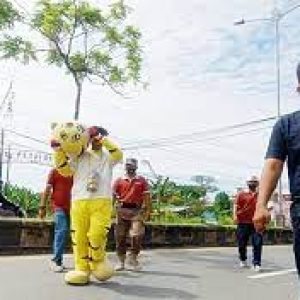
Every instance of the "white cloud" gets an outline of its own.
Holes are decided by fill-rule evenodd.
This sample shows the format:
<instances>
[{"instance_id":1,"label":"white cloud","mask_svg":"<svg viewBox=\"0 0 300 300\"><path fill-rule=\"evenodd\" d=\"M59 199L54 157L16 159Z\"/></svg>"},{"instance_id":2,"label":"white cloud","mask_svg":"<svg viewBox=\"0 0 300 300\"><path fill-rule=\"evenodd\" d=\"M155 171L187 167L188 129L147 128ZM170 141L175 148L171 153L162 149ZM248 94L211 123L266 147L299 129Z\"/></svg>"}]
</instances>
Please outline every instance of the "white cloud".
<instances>
[{"instance_id":1,"label":"white cloud","mask_svg":"<svg viewBox=\"0 0 300 300\"><path fill-rule=\"evenodd\" d=\"M86 84L81 107L81 121L106 126L119 141L132 141L177 135L258 119L276 114L276 104L273 27L266 24L251 24L239 27L233 27L233 21L242 17L252 18L269 16L272 8L272 1L261 0L245 1L240 0L224 1L220 0L196 1L165 0L161 1L131 0L130 4L135 10L131 19L140 26L143 33L145 60L144 73L150 84L148 91L135 92L133 99L123 99L112 93L109 89ZM254 133L214 141L213 145L203 142L177 147L170 145L165 149L153 149L134 151L127 153L150 159L158 172L176 176L187 176L205 173L218 176L220 183L229 188L234 187L251 173L259 173L262 165L270 129L265 129ZM1 62L2 74L0 78L7 76L8 80L13 72L16 96L14 111L14 124L16 130L47 140L51 121L58 119L71 119L73 115L75 90L72 80L65 75L62 70L37 64L23 67ZM300 9L282 24L283 35L282 46L282 73L283 77L282 104L284 113L299 107L293 95L295 78L294 69L299 56L299 44L300 40L296 24L299 17ZM12 180L39 189L44 185L44 168L15 166L12 172ZM23 0L22 4L32 8L33 1ZM1 95L6 83L0 80ZM282 1L281 6L289 5L290 1ZM48 149L39 144L37 148Z\"/></svg>"}]
</instances>

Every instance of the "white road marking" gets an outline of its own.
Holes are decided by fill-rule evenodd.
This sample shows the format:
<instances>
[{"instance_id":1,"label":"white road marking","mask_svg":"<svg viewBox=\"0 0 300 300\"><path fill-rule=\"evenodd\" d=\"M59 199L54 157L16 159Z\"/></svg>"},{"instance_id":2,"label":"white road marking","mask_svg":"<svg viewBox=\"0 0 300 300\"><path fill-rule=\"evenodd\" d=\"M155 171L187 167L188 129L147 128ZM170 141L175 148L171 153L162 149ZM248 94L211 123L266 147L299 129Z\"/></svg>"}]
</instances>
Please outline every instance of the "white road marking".
<instances>
[{"instance_id":1,"label":"white road marking","mask_svg":"<svg viewBox=\"0 0 300 300\"><path fill-rule=\"evenodd\" d=\"M254 275L248 276L249 279L256 279L272 277L280 276L288 274L295 273L296 271L296 269L285 269L287 270L276 271L265 273L261 273Z\"/></svg>"}]
</instances>

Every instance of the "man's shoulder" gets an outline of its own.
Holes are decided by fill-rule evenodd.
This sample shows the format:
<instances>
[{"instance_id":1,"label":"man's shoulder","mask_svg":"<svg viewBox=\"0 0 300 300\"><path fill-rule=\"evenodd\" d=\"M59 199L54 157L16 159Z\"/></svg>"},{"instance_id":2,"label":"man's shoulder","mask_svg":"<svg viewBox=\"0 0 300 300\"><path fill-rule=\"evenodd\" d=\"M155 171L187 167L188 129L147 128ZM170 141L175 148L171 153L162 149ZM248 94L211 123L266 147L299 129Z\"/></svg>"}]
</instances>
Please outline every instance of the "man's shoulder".
<instances>
[{"instance_id":1,"label":"man's shoulder","mask_svg":"<svg viewBox=\"0 0 300 300\"><path fill-rule=\"evenodd\" d=\"M285 137L287 137L295 132L298 132L300 128L300 110L281 116L280 118L277 122L275 126Z\"/></svg>"},{"instance_id":2,"label":"man's shoulder","mask_svg":"<svg viewBox=\"0 0 300 300\"><path fill-rule=\"evenodd\" d=\"M242 199L249 196L249 192L245 190L238 192L237 197L237 199Z\"/></svg>"},{"instance_id":3,"label":"man's shoulder","mask_svg":"<svg viewBox=\"0 0 300 300\"><path fill-rule=\"evenodd\" d=\"M124 178L120 176L116 178L115 178L114 182L115 184L119 184L123 182L124 180Z\"/></svg>"},{"instance_id":4,"label":"man's shoulder","mask_svg":"<svg viewBox=\"0 0 300 300\"><path fill-rule=\"evenodd\" d=\"M50 170L48 174L48 180L53 180L55 176L56 177L59 176L59 172L54 168Z\"/></svg>"},{"instance_id":5,"label":"man's shoulder","mask_svg":"<svg viewBox=\"0 0 300 300\"><path fill-rule=\"evenodd\" d=\"M140 175L138 175L137 174L136 179L142 182L147 182L147 180L144 176Z\"/></svg>"},{"instance_id":6,"label":"man's shoulder","mask_svg":"<svg viewBox=\"0 0 300 300\"><path fill-rule=\"evenodd\" d=\"M300 110L296 111L294 111L294 112L283 115L280 117L280 121L283 123L292 122L299 122L300 124Z\"/></svg>"}]
</instances>

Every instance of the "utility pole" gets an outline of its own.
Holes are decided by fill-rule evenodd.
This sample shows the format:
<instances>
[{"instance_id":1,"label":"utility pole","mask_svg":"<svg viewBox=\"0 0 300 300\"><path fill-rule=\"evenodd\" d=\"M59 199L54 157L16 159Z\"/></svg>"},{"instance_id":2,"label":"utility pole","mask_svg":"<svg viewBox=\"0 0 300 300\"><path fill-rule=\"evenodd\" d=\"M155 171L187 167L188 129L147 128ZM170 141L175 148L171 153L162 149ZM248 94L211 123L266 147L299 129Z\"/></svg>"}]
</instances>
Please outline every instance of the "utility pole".
<instances>
[{"instance_id":1,"label":"utility pole","mask_svg":"<svg viewBox=\"0 0 300 300\"><path fill-rule=\"evenodd\" d=\"M11 145L8 145L8 154L7 161L6 176L6 184L9 185L10 183L10 174L11 158Z\"/></svg>"},{"instance_id":2,"label":"utility pole","mask_svg":"<svg viewBox=\"0 0 300 300\"><path fill-rule=\"evenodd\" d=\"M3 191L4 174L3 173L4 157L5 135L5 129L3 128L10 128L12 125L13 105L14 95L15 97L13 90L13 81L10 81L9 86L5 95L0 105L1 121L1 132L0 155L0 191ZM9 180L10 173L11 153L11 149L9 144L6 171L6 181L8 184Z\"/></svg>"},{"instance_id":3,"label":"utility pole","mask_svg":"<svg viewBox=\"0 0 300 300\"><path fill-rule=\"evenodd\" d=\"M4 191L3 190L3 161L4 145L4 130L5 129L1 128L1 135L0 152L0 192Z\"/></svg>"},{"instance_id":4,"label":"utility pole","mask_svg":"<svg viewBox=\"0 0 300 300\"><path fill-rule=\"evenodd\" d=\"M3 190L3 163L4 145L4 117L2 117L1 124L1 133L0 152L0 192L4 191ZM1 114L4 110L6 105L6 103L9 98L11 94L12 88L12 81L11 81L2 101L0 105L0 112Z\"/></svg>"},{"instance_id":5,"label":"utility pole","mask_svg":"<svg viewBox=\"0 0 300 300\"><path fill-rule=\"evenodd\" d=\"M280 49L280 38L281 40L280 31L280 27L281 15L278 6L277 0L275 0L274 3L273 16L275 28L275 49L276 71L277 93L277 115L279 120L281 116L281 70ZM278 183L278 191L279 211L280 217L282 220L282 224L284 227L285 219L284 221L283 206L283 197L282 186L283 188L282 180L282 176L280 176Z\"/></svg>"}]
</instances>

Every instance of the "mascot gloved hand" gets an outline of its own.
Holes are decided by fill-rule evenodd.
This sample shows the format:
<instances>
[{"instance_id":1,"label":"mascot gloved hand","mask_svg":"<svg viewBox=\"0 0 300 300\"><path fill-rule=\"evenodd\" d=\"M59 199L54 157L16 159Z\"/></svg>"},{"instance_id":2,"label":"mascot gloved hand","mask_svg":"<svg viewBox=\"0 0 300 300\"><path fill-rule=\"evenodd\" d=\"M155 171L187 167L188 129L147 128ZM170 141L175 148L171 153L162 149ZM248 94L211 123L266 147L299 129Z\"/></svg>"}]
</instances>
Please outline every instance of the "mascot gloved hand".
<instances>
[{"instance_id":1,"label":"mascot gloved hand","mask_svg":"<svg viewBox=\"0 0 300 300\"><path fill-rule=\"evenodd\" d=\"M54 163L56 168L62 175L73 174L74 178L72 193L71 218L71 231L75 264L75 270L69 271L65 277L65 281L70 284L80 285L89 283L90 275L101 281L107 280L114 274L114 270L112 266L108 261L106 257L106 248L107 234L111 224L112 201L111 184L113 166L122 159L122 153L119 147L114 144L108 137L108 133L104 128L95 126L87 128L75 122L57 124L53 127L51 142L52 147L54 151Z\"/></svg>"}]
</instances>

